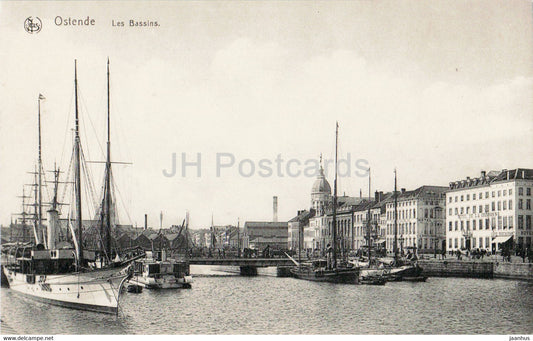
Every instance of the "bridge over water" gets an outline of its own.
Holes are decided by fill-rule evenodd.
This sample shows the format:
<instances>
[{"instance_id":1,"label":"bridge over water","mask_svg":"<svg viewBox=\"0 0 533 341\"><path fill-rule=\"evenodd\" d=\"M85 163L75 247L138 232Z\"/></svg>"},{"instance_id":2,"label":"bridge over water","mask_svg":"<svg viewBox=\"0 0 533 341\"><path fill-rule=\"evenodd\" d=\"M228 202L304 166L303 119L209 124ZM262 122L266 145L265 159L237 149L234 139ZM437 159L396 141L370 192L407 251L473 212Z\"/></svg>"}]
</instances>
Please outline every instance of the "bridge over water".
<instances>
[{"instance_id":1,"label":"bridge over water","mask_svg":"<svg viewBox=\"0 0 533 341\"><path fill-rule=\"evenodd\" d=\"M209 265L232 266L239 266L241 275L250 276L257 275L257 267L271 267L275 266L279 269L294 265L294 264L289 258L205 258L189 258L189 263L192 265Z\"/></svg>"}]
</instances>

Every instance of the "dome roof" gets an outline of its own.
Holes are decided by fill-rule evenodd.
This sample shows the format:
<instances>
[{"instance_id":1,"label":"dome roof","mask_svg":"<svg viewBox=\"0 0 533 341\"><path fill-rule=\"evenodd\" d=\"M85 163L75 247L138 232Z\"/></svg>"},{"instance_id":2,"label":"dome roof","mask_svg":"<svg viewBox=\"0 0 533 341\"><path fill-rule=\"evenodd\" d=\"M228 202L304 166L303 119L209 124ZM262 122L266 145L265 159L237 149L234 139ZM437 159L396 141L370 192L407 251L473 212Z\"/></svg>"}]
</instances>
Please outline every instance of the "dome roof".
<instances>
[{"instance_id":1,"label":"dome roof","mask_svg":"<svg viewBox=\"0 0 533 341\"><path fill-rule=\"evenodd\" d=\"M324 193L331 194L331 189L330 185L326 179L322 168L320 168L320 173L314 183L312 189L312 194L319 193Z\"/></svg>"}]
</instances>

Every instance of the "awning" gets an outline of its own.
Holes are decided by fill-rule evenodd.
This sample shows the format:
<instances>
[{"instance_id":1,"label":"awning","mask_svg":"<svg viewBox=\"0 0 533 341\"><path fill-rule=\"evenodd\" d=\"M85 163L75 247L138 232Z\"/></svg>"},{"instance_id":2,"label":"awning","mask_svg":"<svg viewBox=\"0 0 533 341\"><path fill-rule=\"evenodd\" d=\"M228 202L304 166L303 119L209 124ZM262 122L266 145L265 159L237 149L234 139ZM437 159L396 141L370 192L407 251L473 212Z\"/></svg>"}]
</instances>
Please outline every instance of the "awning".
<instances>
[{"instance_id":1,"label":"awning","mask_svg":"<svg viewBox=\"0 0 533 341\"><path fill-rule=\"evenodd\" d=\"M507 241L513 237L512 235L508 236L501 236L497 237L492 240L492 243L494 243L498 244L507 242Z\"/></svg>"}]
</instances>

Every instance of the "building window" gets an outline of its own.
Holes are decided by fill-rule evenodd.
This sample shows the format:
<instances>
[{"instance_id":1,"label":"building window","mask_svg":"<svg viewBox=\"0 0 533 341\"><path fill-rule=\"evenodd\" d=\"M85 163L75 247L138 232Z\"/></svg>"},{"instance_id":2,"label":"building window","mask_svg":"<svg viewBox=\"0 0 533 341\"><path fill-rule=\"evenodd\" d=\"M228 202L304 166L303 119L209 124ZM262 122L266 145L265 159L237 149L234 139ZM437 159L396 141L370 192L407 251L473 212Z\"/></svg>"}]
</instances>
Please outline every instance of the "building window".
<instances>
[{"instance_id":1,"label":"building window","mask_svg":"<svg viewBox=\"0 0 533 341\"><path fill-rule=\"evenodd\" d=\"M496 227L496 221L494 217L492 218L491 219L491 227L493 231Z\"/></svg>"},{"instance_id":2,"label":"building window","mask_svg":"<svg viewBox=\"0 0 533 341\"><path fill-rule=\"evenodd\" d=\"M503 201L503 210L507 210L507 201Z\"/></svg>"},{"instance_id":3,"label":"building window","mask_svg":"<svg viewBox=\"0 0 533 341\"><path fill-rule=\"evenodd\" d=\"M476 222L474 219L472 222L472 230L476 230Z\"/></svg>"},{"instance_id":4,"label":"building window","mask_svg":"<svg viewBox=\"0 0 533 341\"><path fill-rule=\"evenodd\" d=\"M461 221L460 223L461 231L465 230L464 229L464 221Z\"/></svg>"},{"instance_id":5,"label":"building window","mask_svg":"<svg viewBox=\"0 0 533 341\"><path fill-rule=\"evenodd\" d=\"M476 248L476 239L474 238L472 238L472 247L475 248Z\"/></svg>"},{"instance_id":6,"label":"building window","mask_svg":"<svg viewBox=\"0 0 533 341\"><path fill-rule=\"evenodd\" d=\"M466 221L466 229L467 231L470 230L470 221Z\"/></svg>"},{"instance_id":7,"label":"building window","mask_svg":"<svg viewBox=\"0 0 533 341\"><path fill-rule=\"evenodd\" d=\"M509 210L512 210L513 208L513 201L511 200L509 200Z\"/></svg>"},{"instance_id":8,"label":"building window","mask_svg":"<svg viewBox=\"0 0 533 341\"><path fill-rule=\"evenodd\" d=\"M455 215L459 214L458 213L458 208L453 209L455 210Z\"/></svg>"},{"instance_id":9,"label":"building window","mask_svg":"<svg viewBox=\"0 0 533 341\"><path fill-rule=\"evenodd\" d=\"M498 211L501 211L501 201L498 201L497 205L498 209Z\"/></svg>"},{"instance_id":10,"label":"building window","mask_svg":"<svg viewBox=\"0 0 533 341\"><path fill-rule=\"evenodd\" d=\"M512 229L513 227L513 217L509 217L508 220L509 229Z\"/></svg>"},{"instance_id":11,"label":"building window","mask_svg":"<svg viewBox=\"0 0 533 341\"><path fill-rule=\"evenodd\" d=\"M449 225L449 231L452 231L452 223L450 220Z\"/></svg>"},{"instance_id":12,"label":"building window","mask_svg":"<svg viewBox=\"0 0 533 341\"><path fill-rule=\"evenodd\" d=\"M454 224L455 230L456 232L458 229L458 223L456 220Z\"/></svg>"},{"instance_id":13,"label":"building window","mask_svg":"<svg viewBox=\"0 0 533 341\"><path fill-rule=\"evenodd\" d=\"M495 211L495 203L494 200L491 204L492 211Z\"/></svg>"},{"instance_id":14,"label":"building window","mask_svg":"<svg viewBox=\"0 0 533 341\"><path fill-rule=\"evenodd\" d=\"M485 206L485 212L488 213L489 211L489 206L487 203Z\"/></svg>"},{"instance_id":15,"label":"building window","mask_svg":"<svg viewBox=\"0 0 533 341\"><path fill-rule=\"evenodd\" d=\"M479 219L478 223L479 221L479 229L482 230L483 228L483 220L481 219Z\"/></svg>"},{"instance_id":16,"label":"building window","mask_svg":"<svg viewBox=\"0 0 533 341\"><path fill-rule=\"evenodd\" d=\"M482 213L483 212L482 209L483 208L482 205L479 205L478 210L479 208L479 213Z\"/></svg>"},{"instance_id":17,"label":"building window","mask_svg":"<svg viewBox=\"0 0 533 341\"><path fill-rule=\"evenodd\" d=\"M487 231L490 227L489 222L489 218L486 218L485 221L485 228Z\"/></svg>"},{"instance_id":18,"label":"building window","mask_svg":"<svg viewBox=\"0 0 533 341\"><path fill-rule=\"evenodd\" d=\"M509 189L509 195L512 195L512 189Z\"/></svg>"},{"instance_id":19,"label":"building window","mask_svg":"<svg viewBox=\"0 0 533 341\"><path fill-rule=\"evenodd\" d=\"M450 238L449 237L448 246L450 249L453 248L452 243L452 239Z\"/></svg>"},{"instance_id":20,"label":"building window","mask_svg":"<svg viewBox=\"0 0 533 341\"><path fill-rule=\"evenodd\" d=\"M503 229L507 229L507 217L503 217Z\"/></svg>"},{"instance_id":21,"label":"building window","mask_svg":"<svg viewBox=\"0 0 533 341\"><path fill-rule=\"evenodd\" d=\"M465 242L464 238L461 238L461 249L464 249L465 247Z\"/></svg>"},{"instance_id":22,"label":"building window","mask_svg":"<svg viewBox=\"0 0 533 341\"><path fill-rule=\"evenodd\" d=\"M464 207L461 207L460 209L460 213L463 214L464 212Z\"/></svg>"},{"instance_id":23,"label":"building window","mask_svg":"<svg viewBox=\"0 0 533 341\"><path fill-rule=\"evenodd\" d=\"M507 195L507 191L505 188L503 191L503 196L506 196Z\"/></svg>"},{"instance_id":24,"label":"building window","mask_svg":"<svg viewBox=\"0 0 533 341\"><path fill-rule=\"evenodd\" d=\"M453 202L452 201L452 197L450 195L449 199L449 203Z\"/></svg>"},{"instance_id":25,"label":"building window","mask_svg":"<svg viewBox=\"0 0 533 341\"><path fill-rule=\"evenodd\" d=\"M458 197L456 195L455 197L455 202L459 201L458 200Z\"/></svg>"},{"instance_id":26,"label":"building window","mask_svg":"<svg viewBox=\"0 0 533 341\"><path fill-rule=\"evenodd\" d=\"M501 195L501 190L498 190L497 195L499 198Z\"/></svg>"},{"instance_id":27,"label":"building window","mask_svg":"<svg viewBox=\"0 0 533 341\"><path fill-rule=\"evenodd\" d=\"M470 207L466 207L466 214L469 214L470 211Z\"/></svg>"},{"instance_id":28,"label":"building window","mask_svg":"<svg viewBox=\"0 0 533 341\"><path fill-rule=\"evenodd\" d=\"M492 196L494 199L495 195L495 191L492 191Z\"/></svg>"},{"instance_id":29,"label":"building window","mask_svg":"<svg viewBox=\"0 0 533 341\"><path fill-rule=\"evenodd\" d=\"M524 226L524 219L522 215L518 215L518 230L523 230Z\"/></svg>"},{"instance_id":30,"label":"building window","mask_svg":"<svg viewBox=\"0 0 533 341\"><path fill-rule=\"evenodd\" d=\"M449 208L449 216L453 215L452 214L452 208Z\"/></svg>"},{"instance_id":31,"label":"building window","mask_svg":"<svg viewBox=\"0 0 533 341\"><path fill-rule=\"evenodd\" d=\"M531 210L531 199L527 199L526 202L526 208L527 210Z\"/></svg>"},{"instance_id":32,"label":"building window","mask_svg":"<svg viewBox=\"0 0 533 341\"><path fill-rule=\"evenodd\" d=\"M518 189L518 195L521 195L519 196L523 195L523 189L524 188L520 187Z\"/></svg>"},{"instance_id":33,"label":"building window","mask_svg":"<svg viewBox=\"0 0 533 341\"><path fill-rule=\"evenodd\" d=\"M527 196L531 196L531 188L529 187L527 188L526 189L526 194Z\"/></svg>"},{"instance_id":34,"label":"building window","mask_svg":"<svg viewBox=\"0 0 533 341\"><path fill-rule=\"evenodd\" d=\"M454 248L458 248L458 240L456 237L454 240Z\"/></svg>"},{"instance_id":35,"label":"building window","mask_svg":"<svg viewBox=\"0 0 533 341\"><path fill-rule=\"evenodd\" d=\"M490 237L486 237L485 240L485 248L489 248L490 242Z\"/></svg>"},{"instance_id":36,"label":"building window","mask_svg":"<svg viewBox=\"0 0 533 341\"><path fill-rule=\"evenodd\" d=\"M526 229L529 230L531 229L531 215L526 215Z\"/></svg>"},{"instance_id":37,"label":"building window","mask_svg":"<svg viewBox=\"0 0 533 341\"><path fill-rule=\"evenodd\" d=\"M475 213L473 214L477 213L476 210L476 206L473 206L472 209L472 213Z\"/></svg>"},{"instance_id":38,"label":"building window","mask_svg":"<svg viewBox=\"0 0 533 341\"><path fill-rule=\"evenodd\" d=\"M464 201L464 197L465 196L461 195L460 200L461 202Z\"/></svg>"},{"instance_id":39,"label":"building window","mask_svg":"<svg viewBox=\"0 0 533 341\"><path fill-rule=\"evenodd\" d=\"M498 229L499 231L502 227L502 217L498 217Z\"/></svg>"},{"instance_id":40,"label":"building window","mask_svg":"<svg viewBox=\"0 0 533 341\"><path fill-rule=\"evenodd\" d=\"M481 237L479 237L479 246L477 247L482 248L483 248L483 238Z\"/></svg>"},{"instance_id":41,"label":"building window","mask_svg":"<svg viewBox=\"0 0 533 341\"><path fill-rule=\"evenodd\" d=\"M487 192L489 191L485 192L485 198L489 198L489 192Z\"/></svg>"},{"instance_id":42,"label":"building window","mask_svg":"<svg viewBox=\"0 0 533 341\"><path fill-rule=\"evenodd\" d=\"M469 201L470 197L470 196L468 193L466 196L466 201Z\"/></svg>"},{"instance_id":43,"label":"building window","mask_svg":"<svg viewBox=\"0 0 533 341\"><path fill-rule=\"evenodd\" d=\"M476 194L474 194L476 193L472 194L472 200L476 200Z\"/></svg>"},{"instance_id":44,"label":"building window","mask_svg":"<svg viewBox=\"0 0 533 341\"><path fill-rule=\"evenodd\" d=\"M519 199L518 202L518 209L523 209L523 199Z\"/></svg>"}]
</instances>

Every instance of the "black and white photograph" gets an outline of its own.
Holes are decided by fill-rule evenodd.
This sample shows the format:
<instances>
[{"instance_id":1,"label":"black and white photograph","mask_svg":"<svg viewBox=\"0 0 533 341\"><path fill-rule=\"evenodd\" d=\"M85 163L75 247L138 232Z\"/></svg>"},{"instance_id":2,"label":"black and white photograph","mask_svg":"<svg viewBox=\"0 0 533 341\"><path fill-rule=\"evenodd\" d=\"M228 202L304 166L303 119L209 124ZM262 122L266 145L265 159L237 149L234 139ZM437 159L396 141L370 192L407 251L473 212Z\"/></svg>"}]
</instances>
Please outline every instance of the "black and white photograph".
<instances>
[{"instance_id":1,"label":"black and white photograph","mask_svg":"<svg viewBox=\"0 0 533 341\"><path fill-rule=\"evenodd\" d=\"M4 341L48 341L99 337L172 339L176 336L242 339L270 336L315 338L327 335L367 339L424 339L435 336L520 341L533 339L533 2L529 0L366 0L74 1L24 1L0 0L0 218L1 256L0 333Z\"/></svg>"}]
</instances>

